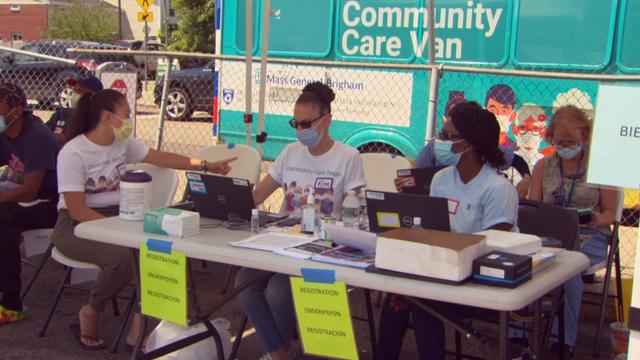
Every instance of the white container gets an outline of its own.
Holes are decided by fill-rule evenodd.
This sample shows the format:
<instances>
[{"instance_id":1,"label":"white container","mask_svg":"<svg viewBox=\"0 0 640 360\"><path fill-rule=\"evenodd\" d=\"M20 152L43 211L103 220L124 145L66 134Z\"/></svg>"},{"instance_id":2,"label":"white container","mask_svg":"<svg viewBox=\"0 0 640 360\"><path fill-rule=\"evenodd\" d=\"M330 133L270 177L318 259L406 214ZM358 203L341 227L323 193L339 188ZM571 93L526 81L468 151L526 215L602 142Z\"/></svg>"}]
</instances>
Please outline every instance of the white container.
<instances>
[{"instance_id":1,"label":"white container","mask_svg":"<svg viewBox=\"0 0 640 360\"><path fill-rule=\"evenodd\" d=\"M350 190L344 200L342 204L342 221L345 227L357 227L359 218L360 208L360 201L353 190Z\"/></svg>"},{"instance_id":2,"label":"white container","mask_svg":"<svg viewBox=\"0 0 640 360\"><path fill-rule=\"evenodd\" d=\"M131 171L127 171L125 175L120 178L120 196L119 217L124 220L135 221L142 221L144 217L144 212L150 210L151 206L152 190L152 176L143 170L135 170Z\"/></svg>"},{"instance_id":3,"label":"white container","mask_svg":"<svg viewBox=\"0 0 640 360\"><path fill-rule=\"evenodd\" d=\"M146 343L146 351L149 352L171 343L202 332L208 329L201 323L188 327L184 327L163 321L151 332ZM218 358L216 344L212 337L209 337L204 340L182 349L176 351L159 358L163 360L223 360ZM221 339L223 352L225 359L229 356L232 348L230 329L230 322L223 318L217 318L211 322L218 332Z\"/></svg>"}]
</instances>

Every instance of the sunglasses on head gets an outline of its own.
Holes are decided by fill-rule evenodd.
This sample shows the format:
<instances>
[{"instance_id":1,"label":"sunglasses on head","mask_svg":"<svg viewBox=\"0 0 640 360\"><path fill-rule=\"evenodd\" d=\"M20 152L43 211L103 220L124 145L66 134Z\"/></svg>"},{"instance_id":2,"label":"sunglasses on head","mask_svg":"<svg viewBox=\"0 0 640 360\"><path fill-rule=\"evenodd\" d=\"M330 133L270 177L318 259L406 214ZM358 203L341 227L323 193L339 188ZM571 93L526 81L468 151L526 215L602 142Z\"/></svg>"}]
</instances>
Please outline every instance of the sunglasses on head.
<instances>
[{"instance_id":1,"label":"sunglasses on head","mask_svg":"<svg viewBox=\"0 0 640 360\"><path fill-rule=\"evenodd\" d=\"M292 128L296 129L299 127L303 129L307 129L311 127L314 123L326 116L327 114L323 114L316 118L308 121L299 121L294 118L293 118L289 120L289 124Z\"/></svg>"}]
</instances>

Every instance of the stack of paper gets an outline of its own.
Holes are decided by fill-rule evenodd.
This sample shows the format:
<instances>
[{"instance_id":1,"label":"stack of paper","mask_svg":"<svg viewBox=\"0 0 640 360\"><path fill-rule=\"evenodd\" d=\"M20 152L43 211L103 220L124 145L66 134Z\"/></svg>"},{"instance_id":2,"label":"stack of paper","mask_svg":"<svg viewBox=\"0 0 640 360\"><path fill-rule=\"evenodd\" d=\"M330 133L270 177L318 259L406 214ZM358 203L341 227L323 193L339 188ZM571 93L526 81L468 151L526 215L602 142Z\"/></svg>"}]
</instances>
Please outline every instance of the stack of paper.
<instances>
[{"instance_id":1,"label":"stack of paper","mask_svg":"<svg viewBox=\"0 0 640 360\"><path fill-rule=\"evenodd\" d=\"M264 233L253 236L247 239L235 242L231 242L230 245L237 247L274 252L293 247L307 243L312 240L306 236L284 233Z\"/></svg>"},{"instance_id":2,"label":"stack of paper","mask_svg":"<svg viewBox=\"0 0 640 360\"><path fill-rule=\"evenodd\" d=\"M521 255L526 255L535 253L541 250L542 246L542 242L540 237L534 235L519 233L505 231L491 230L474 233L477 235L482 235L486 237L487 243L487 250L488 252L496 250Z\"/></svg>"},{"instance_id":3,"label":"stack of paper","mask_svg":"<svg viewBox=\"0 0 640 360\"><path fill-rule=\"evenodd\" d=\"M194 236L200 233L200 213L172 208L161 208L144 212L143 232L165 235L184 237Z\"/></svg>"}]
</instances>

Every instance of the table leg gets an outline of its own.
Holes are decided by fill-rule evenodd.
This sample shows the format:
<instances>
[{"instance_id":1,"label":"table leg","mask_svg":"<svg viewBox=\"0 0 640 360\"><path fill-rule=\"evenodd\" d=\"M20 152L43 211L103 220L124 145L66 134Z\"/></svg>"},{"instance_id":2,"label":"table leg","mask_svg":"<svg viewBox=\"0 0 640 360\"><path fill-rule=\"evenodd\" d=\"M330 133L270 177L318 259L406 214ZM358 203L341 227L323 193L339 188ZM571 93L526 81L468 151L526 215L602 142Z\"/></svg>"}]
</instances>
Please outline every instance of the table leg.
<instances>
[{"instance_id":1,"label":"table leg","mask_svg":"<svg viewBox=\"0 0 640 360\"><path fill-rule=\"evenodd\" d=\"M560 299L561 299L558 312L558 324L559 340L558 342L560 350L560 360L564 360L565 358L564 343L565 345L565 317L564 312L565 297L564 286L560 290Z\"/></svg>"},{"instance_id":2,"label":"table leg","mask_svg":"<svg viewBox=\"0 0 640 360\"><path fill-rule=\"evenodd\" d=\"M364 289L366 306L367 316L367 320L369 328L372 350L373 354L377 353L376 352L376 348L377 342L375 327L375 320L373 312L370 289Z\"/></svg>"},{"instance_id":3,"label":"table leg","mask_svg":"<svg viewBox=\"0 0 640 360\"><path fill-rule=\"evenodd\" d=\"M141 322L140 331L136 340L136 343L132 352L131 359L133 360L138 359L138 356L141 352L142 347L147 330L148 325L146 317L141 313L140 303L142 295L141 291L138 255L139 251L136 249L131 249L132 260L133 278L135 290L135 293L140 295L136 300L139 303L137 303L133 312L135 317L136 310L140 314L141 318Z\"/></svg>"},{"instance_id":4,"label":"table leg","mask_svg":"<svg viewBox=\"0 0 640 360\"><path fill-rule=\"evenodd\" d=\"M500 311L499 314L499 360L507 360L508 334L508 319L509 311Z\"/></svg>"},{"instance_id":5,"label":"table leg","mask_svg":"<svg viewBox=\"0 0 640 360\"><path fill-rule=\"evenodd\" d=\"M533 343L532 350L534 359L541 359L541 338L540 340L542 328L541 324L542 320L542 299L540 298L534 302L534 312L533 335Z\"/></svg>"}]
</instances>

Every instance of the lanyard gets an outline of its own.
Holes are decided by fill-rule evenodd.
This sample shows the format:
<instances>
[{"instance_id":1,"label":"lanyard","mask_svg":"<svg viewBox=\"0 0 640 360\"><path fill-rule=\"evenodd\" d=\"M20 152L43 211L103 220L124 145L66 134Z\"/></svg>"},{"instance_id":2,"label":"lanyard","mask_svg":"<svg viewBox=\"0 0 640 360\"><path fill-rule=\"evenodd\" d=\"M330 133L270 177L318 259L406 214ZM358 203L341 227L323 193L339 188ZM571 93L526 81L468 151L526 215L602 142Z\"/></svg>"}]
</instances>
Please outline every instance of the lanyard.
<instances>
[{"instance_id":1,"label":"lanyard","mask_svg":"<svg viewBox=\"0 0 640 360\"><path fill-rule=\"evenodd\" d=\"M582 162L584 151L581 153L577 171L576 171L572 177L572 181L571 186L569 193L565 195L564 180L564 172L563 168L562 159L558 156L559 164L559 169L561 184L561 188L563 199L563 207L569 207L574 194L575 190L578 180L582 178L583 174L581 174L580 170L580 166Z\"/></svg>"}]
</instances>

